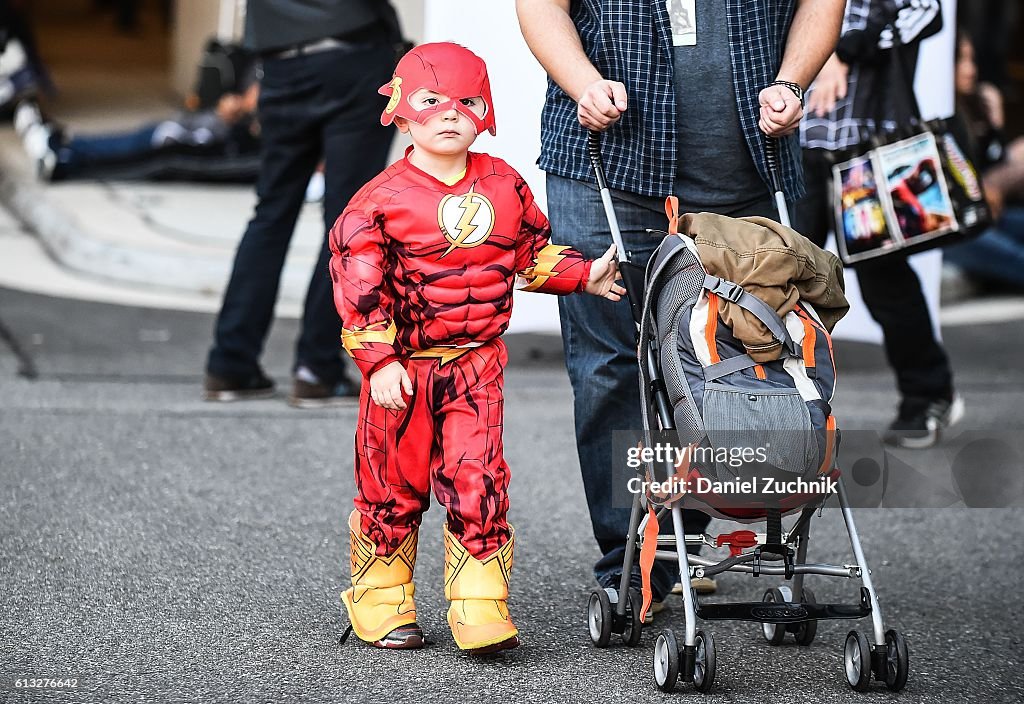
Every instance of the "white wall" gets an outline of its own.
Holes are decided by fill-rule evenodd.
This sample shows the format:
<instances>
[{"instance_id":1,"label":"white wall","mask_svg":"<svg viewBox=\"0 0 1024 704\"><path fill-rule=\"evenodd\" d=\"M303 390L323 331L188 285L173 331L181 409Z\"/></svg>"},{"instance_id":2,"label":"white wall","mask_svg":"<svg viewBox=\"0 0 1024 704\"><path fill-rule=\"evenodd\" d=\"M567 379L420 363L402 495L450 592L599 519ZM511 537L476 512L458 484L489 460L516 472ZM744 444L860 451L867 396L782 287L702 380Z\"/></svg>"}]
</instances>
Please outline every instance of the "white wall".
<instances>
[{"instance_id":1,"label":"white wall","mask_svg":"<svg viewBox=\"0 0 1024 704\"><path fill-rule=\"evenodd\" d=\"M499 156L519 171L531 187L541 208L546 211L544 175L535 164L540 152L540 116L546 85L546 75L531 53L522 38L512 0L485 2L466 0L426 0L424 41L456 41L480 55L487 62L493 97L497 132L496 136L482 135L472 148ZM550 295L517 292L510 327L511 332L543 331L559 332L556 298Z\"/></svg>"},{"instance_id":2,"label":"white wall","mask_svg":"<svg viewBox=\"0 0 1024 704\"><path fill-rule=\"evenodd\" d=\"M221 2L214 0L176 0L174 9L171 69L171 85L175 92L184 96L193 89L196 75L196 69L207 38L217 33L221 11ZM236 0L221 0L232 3Z\"/></svg>"}]
</instances>

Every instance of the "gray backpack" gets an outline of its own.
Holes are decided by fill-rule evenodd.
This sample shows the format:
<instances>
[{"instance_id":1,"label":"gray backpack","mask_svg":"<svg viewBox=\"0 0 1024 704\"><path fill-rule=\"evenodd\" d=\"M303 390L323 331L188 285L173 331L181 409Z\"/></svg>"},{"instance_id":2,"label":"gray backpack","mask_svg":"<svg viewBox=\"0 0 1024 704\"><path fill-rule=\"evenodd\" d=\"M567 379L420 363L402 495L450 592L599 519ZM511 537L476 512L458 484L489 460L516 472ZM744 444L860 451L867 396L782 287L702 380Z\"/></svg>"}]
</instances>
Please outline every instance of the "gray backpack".
<instances>
[{"instance_id":1,"label":"gray backpack","mask_svg":"<svg viewBox=\"0 0 1024 704\"><path fill-rule=\"evenodd\" d=\"M680 447L690 447L690 491L696 490L693 479L705 478L701 501L734 510L775 503L769 485L794 488L794 480L812 481L833 471L836 447L836 432L830 404L835 387L836 373L830 336L810 306L801 302L781 319L770 306L733 283L708 274L702 266L696 245L687 237L667 234L648 264L641 321L639 358L644 361L652 348L670 403L675 426L672 440ZM723 299L735 303L756 316L784 347L778 360L757 365L717 314ZM651 370L641 364L641 390L645 415L652 407ZM645 417L649 443L658 442L649 417ZM721 485L712 482L732 482L728 497L718 496ZM753 481L755 492L746 492L738 482Z\"/></svg>"}]
</instances>

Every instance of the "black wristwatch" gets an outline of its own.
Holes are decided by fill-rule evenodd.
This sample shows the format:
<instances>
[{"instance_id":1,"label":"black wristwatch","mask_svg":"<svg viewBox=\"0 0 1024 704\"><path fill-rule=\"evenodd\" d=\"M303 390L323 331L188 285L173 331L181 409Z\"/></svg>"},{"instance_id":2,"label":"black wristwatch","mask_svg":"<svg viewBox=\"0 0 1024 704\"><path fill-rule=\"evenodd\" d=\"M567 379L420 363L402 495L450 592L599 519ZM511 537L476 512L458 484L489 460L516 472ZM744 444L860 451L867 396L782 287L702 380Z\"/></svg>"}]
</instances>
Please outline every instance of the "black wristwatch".
<instances>
[{"instance_id":1,"label":"black wristwatch","mask_svg":"<svg viewBox=\"0 0 1024 704\"><path fill-rule=\"evenodd\" d=\"M780 80L775 80L770 85L780 85L789 88L796 96L801 103L803 103L804 95L804 90L798 83Z\"/></svg>"}]
</instances>

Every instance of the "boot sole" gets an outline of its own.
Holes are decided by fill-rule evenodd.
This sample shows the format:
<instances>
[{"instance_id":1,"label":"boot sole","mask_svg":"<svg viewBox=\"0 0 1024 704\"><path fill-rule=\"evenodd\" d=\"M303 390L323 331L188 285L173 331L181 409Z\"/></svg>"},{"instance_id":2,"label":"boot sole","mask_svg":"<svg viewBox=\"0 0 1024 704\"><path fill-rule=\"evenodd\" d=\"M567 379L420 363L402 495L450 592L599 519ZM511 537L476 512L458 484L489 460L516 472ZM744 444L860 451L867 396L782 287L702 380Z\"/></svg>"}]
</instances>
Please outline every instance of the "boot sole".
<instances>
[{"instance_id":1,"label":"boot sole","mask_svg":"<svg viewBox=\"0 0 1024 704\"><path fill-rule=\"evenodd\" d=\"M396 649L400 650L411 649L420 649L424 647L425 643L424 635L411 635L398 638L392 638L386 637L370 644L375 647L383 649Z\"/></svg>"},{"instance_id":2,"label":"boot sole","mask_svg":"<svg viewBox=\"0 0 1024 704\"><path fill-rule=\"evenodd\" d=\"M468 653L475 656L491 654L516 648L520 645L520 640L516 635L510 638L495 644L467 650Z\"/></svg>"}]
</instances>

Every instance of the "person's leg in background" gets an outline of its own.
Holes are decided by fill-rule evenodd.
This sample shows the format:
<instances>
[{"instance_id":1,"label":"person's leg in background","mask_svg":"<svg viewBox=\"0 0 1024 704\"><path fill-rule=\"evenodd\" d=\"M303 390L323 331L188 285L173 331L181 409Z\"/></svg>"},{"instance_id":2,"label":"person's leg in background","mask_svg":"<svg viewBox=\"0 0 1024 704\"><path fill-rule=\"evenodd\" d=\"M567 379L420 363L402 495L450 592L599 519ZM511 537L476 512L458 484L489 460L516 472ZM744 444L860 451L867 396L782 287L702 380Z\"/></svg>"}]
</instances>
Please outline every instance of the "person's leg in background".
<instances>
[{"instance_id":1,"label":"person's leg in background","mask_svg":"<svg viewBox=\"0 0 1024 704\"><path fill-rule=\"evenodd\" d=\"M335 307L333 289L328 267L331 254L328 241L328 233L355 192L384 169L394 133L393 128L380 125L379 117L386 101L376 90L392 76L394 49L383 46L348 52L326 52L308 57L318 65L324 97L320 110L322 115L321 130L325 164L324 172L325 188L323 207L325 234L319 257L312 274L305 302L301 333L296 346L294 386L289 401L299 407L323 406L357 393L359 381L347 379L340 341L341 323Z\"/></svg>"},{"instance_id":2,"label":"person's leg in background","mask_svg":"<svg viewBox=\"0 0 1024 704\"><path fill-rule=\"evenodd\" d=\"M308 55L293 58L265 60L259 103L262 143L260 172L257 186L258 204L237 250L231 275L216 323L214 344L208 356L205 391L207 400L232 400L273 395L273 383L262 371L259 361L272 320L283 266L309 178L319 161L322 149L315 111L317 77L310 71Z\"/></svg>"},{"instance_id":3,"label":"person's leg in background","mask_svg":"<svg viewBox=\"0 0 1024 704\"><path fill-rule=\"evenodd\" d=\"M943 249L943 259L963 270L973 278L1015 288L1019 291L1024 289L1024 207L1013 205L1006 208L997 222L973 240Z\"/></svg>"},{"instance_id":4,"label":"person's leg in background","mask_svg":"<svg viewBox=\"0 0 1024 704\"><path fill-rule=\"evenodd\" d=\"M945 351L935 336L930 313L917 275L905 257L889 256L863 263L855 268L862 297L871 316L882 328L887 358L896 375L901 401L898 414L883 438L887 443L907 447L927 447L937 442L940 429L958 421L963 413L962 401L954 394L951 369ZM807 194L796 206L796 229L818 245L823 247L832 223L828 210L831 206L829 194L830 163L823 150L804 150L804 163Z\"/></svg>"},{"instance_id":5,"label":"person's leg in background","mask_svg":"<svg viewBox=\"0 0 1024 704\"><path fill-rule=\"evenodd\" d=\"M595 579L601 586L617 588L622 569L624 545L629 525L629 493L615 489L619 483L624 488L627 476L616 471L613 440L617 431L643 432L636 351L636 329L627 301L615 303L588 296L567 296L558 299L567 369L574 393L576 439L583 481L594 533L603 557L594 566ZM599 192L583 183L549 174L547 178L548 209L554 244L573 246L589 258L601 257L612 241ZM664 215L631 203L615 200L617 218L633 262L644 266L660 241L644 229L664 227ZM652 572L652 584L656 600L663 600L678 577L665 561L657 561ZM702 532L709 519L699 512L687 512L687 532ZM619 468L626 469L623 455Z\"/></svg>"},{"instance_id":6,"label":"person's leg in background","mask_svg":"<svg viewBox=\"0 0 1024 704\"><path fill-rule=\"evenodd\" d=\"M914 448L929 447L938 441L941 429L958 421L963 413L962 401L954 394L951 368L945 351L935 336L930 313L917 275L905 257L893 256L863 263L856 269L862 297L872 317L882 327L887 358L896 375L901 401L898 415L883 438L889 444Z\"/></svg>"}]
</instances>

